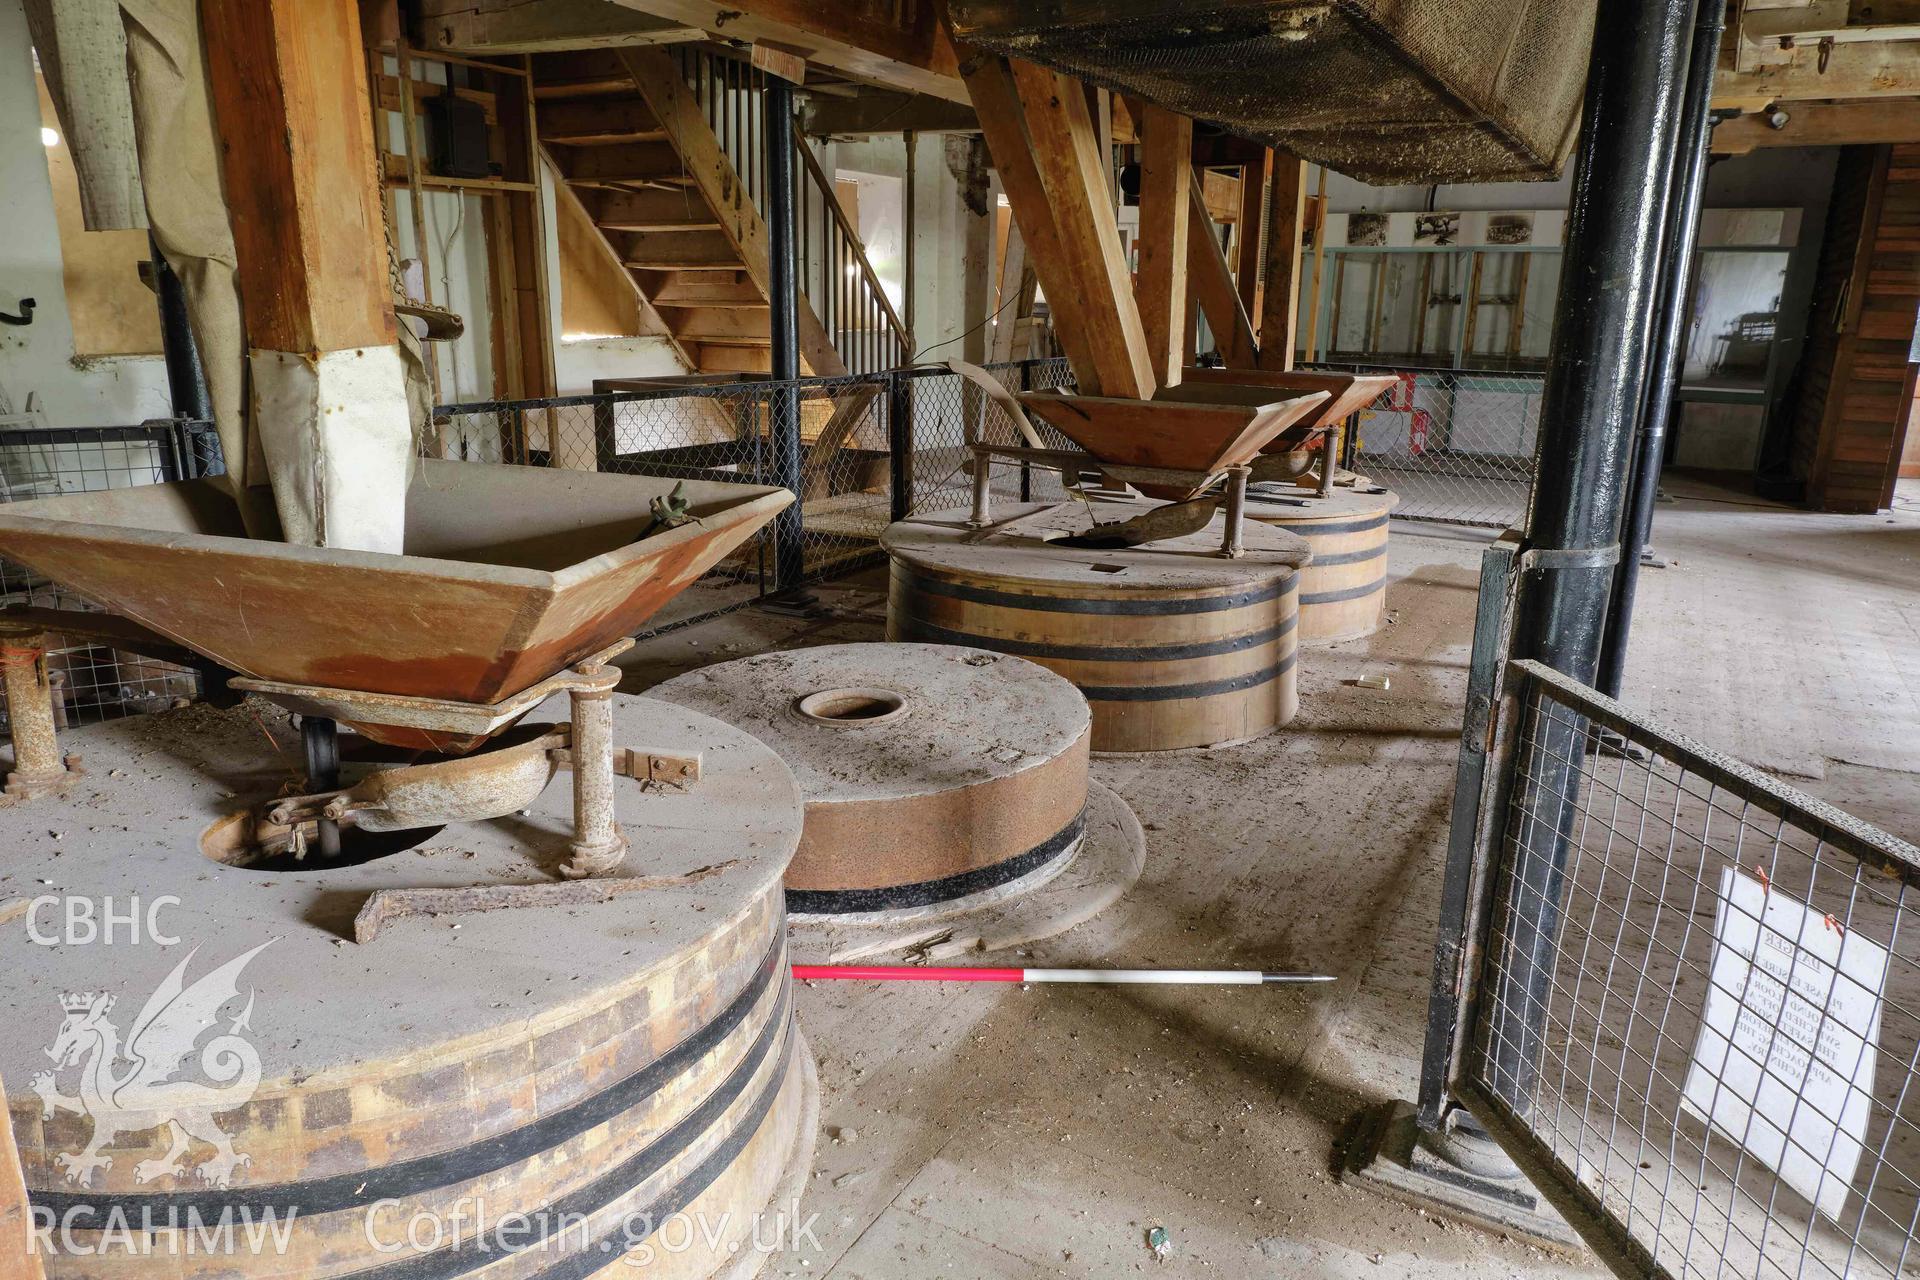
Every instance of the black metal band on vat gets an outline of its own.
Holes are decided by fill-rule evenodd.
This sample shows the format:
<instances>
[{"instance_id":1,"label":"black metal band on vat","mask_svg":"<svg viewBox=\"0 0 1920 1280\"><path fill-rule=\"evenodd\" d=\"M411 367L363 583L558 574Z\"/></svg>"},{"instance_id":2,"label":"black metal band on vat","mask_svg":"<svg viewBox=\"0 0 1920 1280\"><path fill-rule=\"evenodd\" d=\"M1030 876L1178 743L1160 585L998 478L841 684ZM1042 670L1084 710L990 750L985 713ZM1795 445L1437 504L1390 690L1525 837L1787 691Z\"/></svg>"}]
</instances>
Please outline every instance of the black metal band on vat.
<instances>
[{"instance_id":1,"label":"black metal band on vat","mask_svg":"<svg viewBox=\"0 0 1920 1280\"><path fill-rule=\"evenodd\" d=\"M1079 686L1084 696L1091 702L1143 702L1196 699L1255 688L1278 679L1294 669L1298 654L1289 654L1272 666L1241 675L1205 682L1176 685L1134 686Z\"/></svg>"},{"instance_id":2,"label":"black metal band on vat","mask_svg":"<svg viewBox=\"0 0 1920 1280\"><path fill-rule=\"evenodd\" d=\"M1279 598L1294 587L1299 576L1296 570L1258 589L1211 596L1102 599L1032 595L949 582L914 571L895 561L894 568L914 591L973 603L1040 612L1120 616L1167 616L1228 611Z\"/></svg>"},{"instance_id":3,"label":"black metal band on vat","mask_svg":"<svg viewBox=\"0 0 1920 1280\"><path fill-rule=\"evenodd\" d=\"M943 878L904 885L842 890L786 890L786 904L791 916L836 916L912 909L956 900L1013 882L1071 854L1086 829L1084 807L1065 827L1035 847L1003 861Z\"/></svg>"},{"instance_id":4,"label":"black metal band on vat","mask_svg":"<svg viewBox=\"0 0 1920 1280\"><path fill-rule=\"evenodd\" d=\"M1007 639L958 631L913 616L904 620L904 639L973 647L1022 657L1077 661L1157 662L1217 656L1259 647L1290 635L1298 625L1297 612L1275 626L1241 636L1183 644L1135 646L1074 645Z\"/></svg>"}]
</instances>

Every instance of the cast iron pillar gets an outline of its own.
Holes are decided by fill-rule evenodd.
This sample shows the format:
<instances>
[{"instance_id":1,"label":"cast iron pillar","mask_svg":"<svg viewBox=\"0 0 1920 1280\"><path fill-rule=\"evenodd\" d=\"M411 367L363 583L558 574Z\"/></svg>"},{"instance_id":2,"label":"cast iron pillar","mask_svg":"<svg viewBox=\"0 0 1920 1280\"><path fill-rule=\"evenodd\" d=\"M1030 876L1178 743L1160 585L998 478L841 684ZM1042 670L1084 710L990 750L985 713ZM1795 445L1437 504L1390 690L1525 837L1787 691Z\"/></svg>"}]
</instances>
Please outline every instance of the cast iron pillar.
<instances>
[{"instance_id":1,"label":"cast iron pillar","mask_svg":"<svg viewBox=\"0 0 1920 1280\"><path fill-rule=\"evenodd\" d=\"M211 422L212 410L203 368L192 329L184 286L154 239L149 237L154 286L158 299L164 360L174 417Z\"/></svg>"},{"instance_id":2,"label":"cast iron pillar","mask_svg":"<svg viewBox=\"0 0 1920 1280\"><path fill-rule=\"evenodd\" d=\"M1597 25L1579 142L1553 344L1543 396L1533 492L1514 625L1514 657L1536 659L1586 684L1595 678L1627 492L1633 436L1644 399L1660 284L1661 239L1678 142L1688 34L1695 21L1696 0L1625 0L1608 6ZM1585 728L1561 716L1534 726L1519 752L1512 811L1534 815L1513 854L1512 920L1499 979L1489 994L1492 1089L1524 1112L1540 1061L1565 889L1564 874L1585 751Z\"/></svg>"},{"instance_id":3,"label":"cast iron pillar","mask_svg":"<svg viewBox=\"0 0 1920 1280\"><path fill-rule=\"evenodd\" d=\"M791 84L770 73L765 80L763 130L767 161L766 221L769 235L769 286L772 388L770 409L774 480L795 494L795 501L775 517L776 590L786 591L798 586L805 574L802 540L802 457L799 396L794 383L801 375L798 345L798 285Z\"/></svg>"},{"instance_id":4,"label":"cast iron pillar","mask_svg":"<svg viewBox=\"0 0 1920 1280\"><path fill-rule=\"evenodd\" d=\"M1700 0L1694 31L1663 252L1661 306L1621 542L1621 557L1614 574L1596 686L1610 697L1620 697L1642 553L1650 540L1668 425L1677 398L1682 371L1692 268L1697 246L1713 129L1712 88L1725 22L1724 0Z\"/></svg>"}]
</instances>

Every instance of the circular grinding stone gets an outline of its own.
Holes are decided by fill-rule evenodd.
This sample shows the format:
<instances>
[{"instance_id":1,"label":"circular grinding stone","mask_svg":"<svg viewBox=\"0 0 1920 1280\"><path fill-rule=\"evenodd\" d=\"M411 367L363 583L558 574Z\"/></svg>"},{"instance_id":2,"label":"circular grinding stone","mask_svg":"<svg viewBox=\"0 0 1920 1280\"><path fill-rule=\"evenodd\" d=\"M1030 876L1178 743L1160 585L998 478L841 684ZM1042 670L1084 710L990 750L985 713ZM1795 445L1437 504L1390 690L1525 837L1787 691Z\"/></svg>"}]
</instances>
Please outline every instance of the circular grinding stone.
<instances>
[{"instance_id":1,"label":"circular grinding stone","mask_svg":"<svg viewBox=\"0 0 1920 1280\"><path fill-rule=\"evenodd\" d=\"M971 902L1009 886L1030 887L1071 860L1084 832L1090 716L1086 701L1071 683L1034 663L979 649L927 644L847 644L757 655L688 673L649 690L651 696L690 707L752 733L787 761L806 800L806 827L786 877L788 909L798 917L893 917Z\"/></svg>"},{"instance_id":2,"label":"circular grinding stone","mask_svg":"<svg viewBox=\"0 0 1920 1280\"><path fill-rule=\"evenodd\" d=\"M543 1263L599 1275L646 1242L633 1226L665 1204L731 1221L739 1231L676 1260L675 1276L713 1276L738 1266L748 1224L805 1154L809 1055L794 1023L780 883L802 825L801 796L786 765L752 736L674 704L616 695L615 745L702 756L702 777L683 793L616 780L616 813L633 847L615 877L656 877L649 887L599 901L390 917L366 944L353 942L355 916L378 889L556 888L571 829L571 785L563 773L520 815L429 831L417 847L352 866L279 872L213 861L200 846L207 828L301 780L301 737L284 712L257 699L226 711L204 705L63 731L62 746L87 762L69 796L0 808L0 1026L0 1072L33 1203L73 1223L83 1245L118 1212L134 1229L190 1210L206 1223L292 1219L284 1249L169 1258L169 1274L185 1278L410 1274L465 1269L448 1242L390 1252L416 1210L445 1220L481 1195L494 1215L591 1210L596 1229L543 1245ZM203 1002L185 1029L141 1031L143 1009L171 988ZM117 1079L143 1060L167 1068L155 1088L133 1079L107 1100L86 1072L103 1064ZM92 1257L49 1257L48 1276L92 1275ZM563 696L536 708L532 720L565 721ZM171 1118L193 1139L173 1154Z\"/></svg>"}]
</instances>

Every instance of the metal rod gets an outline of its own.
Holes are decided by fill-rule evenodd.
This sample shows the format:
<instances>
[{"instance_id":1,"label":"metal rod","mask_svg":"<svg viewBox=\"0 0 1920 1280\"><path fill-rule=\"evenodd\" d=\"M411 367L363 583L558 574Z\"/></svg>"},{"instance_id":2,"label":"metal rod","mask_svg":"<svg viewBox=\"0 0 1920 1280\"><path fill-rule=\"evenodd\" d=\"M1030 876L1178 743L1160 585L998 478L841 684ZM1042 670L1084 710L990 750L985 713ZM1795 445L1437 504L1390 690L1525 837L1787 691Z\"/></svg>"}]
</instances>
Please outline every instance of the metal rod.
<instances>
[{"instance_id":1,"label":"metal rod","mask_svg":"<svg viewBox=\"0 0 1920 1280\"><path fill-rule=\"evenodd\" d=\"M1070 969L864 965L795 965L791 969L797 981L842 980L881 981L1128 985L1283 985L1322 984L1336 981L1335 975L1251 970L1102 969Z\"/></svg>"},{"instance_id":2,"label":"metal rod","mask_svg":"<svg viewBox=\"0 0 1920 1280\"><path fill-rule=\"evenodd\" d=\"M776 517L776 589L784 590L798 586L804 574L802 503L802 459L799 398L791 383L801 376L798 342L798 298L795 196L791 126L792 100L790 83L776 76L767 76L763 100L765 112L761 136L766 150L768 181L765 200L769 245L769 291L772 387L771 416L775 482L792 491L797 498Z\"/></svg>"},{"instance_id":3,"label":"metal rod","mask_svg":"<svg viewBox=\"0 0 1920 1280\"><path fill-rule=\"evenodd\" d=\"M1617 544L1633 430L1643 396L1659 281L1659 250L1676 148L1688 33L1695 18L1696 0L1619 0L1596 29L1585 96L1552 351L1542 401L1527 543L1534 564L1523 579L1515 619L1514 650L1586 683L1594 677ZM1538 727L1512 809L1531 815L1515 852L1514 918L1494 1005L1507 1023L1495 1040L1493 1071L1504 1095L1525 1111L1541 1057L1553 966L1561 925L1561 903L1584 734L1577 726L1558 720Z\"/></svg>"},{"instance_id":4,"label":"metal rod","mask_svg":"<svg viewBox=\"0 0 1920 1280\"><path fill-rule=\"evenodd\" d=\"M1226 559L1240 558L1244 553L1244 521L1246 502L1246 488L1251 468L1245 465L1228 468L1226 483L1226 500L1222 554Z\"/></svg>"},{"instance_id":5,"label":"metal rod","mask_svg":"<svg viewBox=\"0 0 1920 1280\"><path fill-rule=\"evenodd\" d=\"M1642 554L1650 538L1667 431L1683 368L1691 277L1696 252L1714 122L1711 89L1723 33L1725 9L1717 0L1701 0L1695 25L1685 101L1663 253L1664 281L1658 331L1641 420L1628 506L1622 529L1620 562L1615 569L1595 687L1612 698L1620 697Z\"/></svg>"},{"instance_id":6,"label":"metal rod","mask_svg":"<svg viewBox=\"0 0 1920 1280\"><path fill-rule=\"evenodd\" d=\"M616 822L613 791L615 778L612 718L613 681L600 688L571 688L571 736L569 749L574 800L574 838L570 845L572 857L561 869L564 876L575 880L608 873L624 859L629 843ZM574 668L581 675L597 675L608 670L601 662L588 662Z\"/></svg>"},{"instance_id":7,"label":"metal rod","mask_svg":"<svg viewBox=\"0 0 1920 1280\"><path fill-rule=\"evenodd\" d=\"M991 455L984 447L973 446L972 503L968 524L970 528L986 528L991 522L991 493L990 489Z\"/></svg>"}]
</instances>

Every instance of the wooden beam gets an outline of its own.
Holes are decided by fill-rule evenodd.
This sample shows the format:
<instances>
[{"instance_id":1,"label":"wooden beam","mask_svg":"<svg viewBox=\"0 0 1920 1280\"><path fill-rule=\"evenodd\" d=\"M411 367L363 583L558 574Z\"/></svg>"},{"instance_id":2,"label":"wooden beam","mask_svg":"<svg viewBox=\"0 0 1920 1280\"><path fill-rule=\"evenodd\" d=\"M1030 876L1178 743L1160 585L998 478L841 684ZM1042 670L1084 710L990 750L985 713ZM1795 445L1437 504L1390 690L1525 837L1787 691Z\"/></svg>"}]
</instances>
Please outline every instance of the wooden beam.
<instances>
[{"instance_id":1,"label":"wooden beam","mask_svg":"<svg viewBox=\"0 0 1920 1280\"><path fill-rule=\"evenodd\" d=\"M1036 165L1022 108L1007 59L981 53L962 64L962 73L1033 270L1046 293L1060 343L1077 375L1098 385L1090 335L1083 315L1085 300L1076 291L1065 269L1059 229Z\"/></svg>"},{"instance_id":2,"label":"wooden beam","mask_svg":"<svg viewBox=\"0 0 1920 1280\"><path fill-rule=\"evenodd\" d=\"M1275 370L1292 369L1294 360L1305 200L1304 162L1286 153L1273 153L1265 249L1264 291L1259 332L1260 367Z\"/></svg>"},{"instance_id":3,"label":"wooden beam","mask_svg":"<svg viewBox=\"0 0 1920 1280\"><path fill-rule=\"evenodd\" d=\"M967 101L954 50L931 2L903 7L894 0L611 0L615 4L699 28L722 39L752 43L770 40L803 51L808 60L859 80L902 91L929 94L956 102Z\"/></svg>"},{"instance_id":4,"label":"wooden beam","mask_svg":"<svg viewBox=\"0 0 1920 1280\"><path fill-rule=\"evenodd\" d=\"M765 295L771 278L769 236L764 222L670 54L661 49L620 50L619 58L665 132L680 168L722 225L720 233L732 247L740 266ZM847 369L805 296L798 299L798 344L803 365L815 376L843 376ZM583 149L582 162L590 161L597 149Z\"/></svg>"},{"instance_id":5,"label":"wooden beam","mask_svg":"<svg viewBox=\"0 0 1920 1280\"><path fill-rule=\"evenodd\" d=\"M1026 121L1033 159L1057 226L1062 282L1082 296L1094 374L1103 396L1150 399L1156 387L1129 270L1122 254L1113 207L1107 141L1097 134L1080 82L1022 60L1010 62ZM1060 292L1049 284L1045 291L1050 301Z\"/></svg>"},{"instance_id":6,"label":"wooden beam","mask_svg":"<svg viewBox=\"0 0 1920 1280\"><path fill-rule=\"evenodd\" d=\"M1008 229L997 292L996 317L989 359L996 363L1025 358L1024 349L1017 344L1024 333L1021 325L1029 320L1035 295L1035 274L1028 260L1024 237L1018 222L1014 220Z\"/></svg>"},{"instance_id":7,"label":"wooden beam","mask_svg":"<svg viewBox=\"0 0 1920 1280\"><path fill-rule=\"evenodd\" d=\"M1243 167L1240 183L1240 200L1236 224L1237 249L1235 263L1237 290L1242 306L1249 316L1261 314L1263 253L1266 222L1264 214L1268 190L1268 177L1274 154L1268 151Z\"/></svg>"},{"instance_id":8,"label":"wooden beam","mask_svg":"<svg viewBox=\"0 0 1920 1280\"><path fill-rule=\"evenodd\" d=\"M1142 141L1137 298L1155 380L1165 387L1178 384L1183 363L1184 313L1187 305L1188 237L1191 209L1193 120L1158 107L1146 106L1140 120Z\"/></svg>"},{"instance_id":9,"label":"wooden beam","mask_svg":"<svg viewBox=\"0 0 1920 1280\"><path fill-rule=\"evenodd\" d=\"M897 134L909 131L922 134L979 133L980 123L970 103L958 103L936 96L865 89L850 98L815 93L807 95L801 114L802 129L808 136L850 138Z\"/></svg>"},{"instance_id":10,"label":"wooden beam","mask_svg":"<svg viewBox=\"0 0 1920 1280\"><path fill-rule=\"evenodd\" d=\"M413 39L421 49L463 51L476 54L514 54L577 49L704 41L707 33L699 27L654 16L597 0L420 0Z\"/></svg>"},{"instance_id":11,"label":"wooden beam","mask_svg":"<svg viewBox=\"0 0 1920 1280\"><path fill-rule=\"evenodd\" d=\"M1712 133L1712 149L1715 154L1740 155L1762 148L1920 143L1920 104L1891 104L1883 102L1788 103L1780 111L1787 119L1777 127L1769 120L1772 113L1744 114L1719 124Z\"/></svg>"},{"instance_id":12,"label":"wooden beam","mask_svg":"<svg viewBox=\"0 0 1920 1280\"><path fill-rule=\"evenodd\" d=\"M1742 72L1735 67L1731 48L1723 51L1714 89L1713 106L1758 112L1770 104L1815 99L1879 99L1920 97L1920 40L1877 44L1835 44L1824 49L1814 45L1795 47L1790 63Z\"/></svg>"},{"instance_id":13,"label":"wooden beam","mask_svg":"<svg viewBox=\"0 0 1920 1280\"><path fill-rule=\"evenodd\" d=\"M499 99L499 123L493 134L494 159L504 181L525 185L504 192L497 201L505 211L504 230L513 237L513 275L503 301L515 311L519 343L513 354L524 396L551 396L558 392L548 259L549 229L537 181L545 158L539 142L531 76L493 75Z\"/></svg>"},{"instance_id":14,"label":"wooden beam","mask_svg":"<svg viewBox=\"0 0 1920 1280\"><path fill-rule=\"evenodd\" d=\"M202 21L249 347L287 353L312 353L393 344L396 335L364 62L356 5L349 0L203 0Z\"/></svg>"},{"instance_id":15,"label":"wooden beam","mask_svg":"<svg viewBox=\"0 0 1920 1280\"><path fill-rule=\"evenodd\" d=\"M1188 268L1194 303L1193 314L1205 313L1221 356L1230 368L1260 368L1258 345L1248 315L1241 302L1216 229L1216 224L1207 216L1198 174L1190 175L1190 196Z\"/></svg>"}]
</instances>

